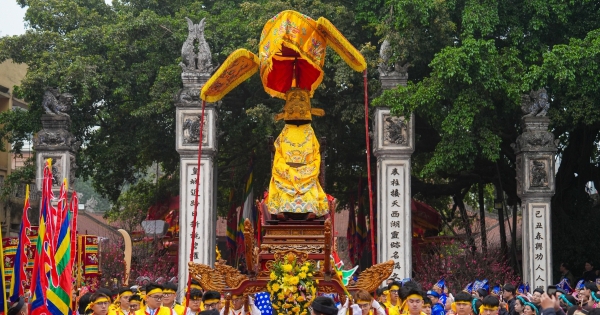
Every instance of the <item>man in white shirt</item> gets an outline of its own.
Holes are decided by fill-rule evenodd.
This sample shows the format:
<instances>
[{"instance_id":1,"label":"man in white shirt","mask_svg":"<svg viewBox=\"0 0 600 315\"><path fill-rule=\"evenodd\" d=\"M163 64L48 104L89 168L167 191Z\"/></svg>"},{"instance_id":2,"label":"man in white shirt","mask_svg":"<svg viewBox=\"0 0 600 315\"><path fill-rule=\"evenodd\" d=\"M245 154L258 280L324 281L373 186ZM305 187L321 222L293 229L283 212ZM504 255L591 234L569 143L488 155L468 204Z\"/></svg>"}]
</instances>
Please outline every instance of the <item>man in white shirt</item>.
<instances>
[{"instance_id":1,"label":"man in white shirt","mask_svg":"<svg viewBox=\"0 0 600 315\"><path fill-rule=\"evenodd\" d=\"M135 312L135 315L177 315L175 311L167 307L162 307L163 291L163 287L158 284L151 283L146 286L146 296L145 298L146 302L144 306L139 310Z\"/></svg>"}]
</instances>

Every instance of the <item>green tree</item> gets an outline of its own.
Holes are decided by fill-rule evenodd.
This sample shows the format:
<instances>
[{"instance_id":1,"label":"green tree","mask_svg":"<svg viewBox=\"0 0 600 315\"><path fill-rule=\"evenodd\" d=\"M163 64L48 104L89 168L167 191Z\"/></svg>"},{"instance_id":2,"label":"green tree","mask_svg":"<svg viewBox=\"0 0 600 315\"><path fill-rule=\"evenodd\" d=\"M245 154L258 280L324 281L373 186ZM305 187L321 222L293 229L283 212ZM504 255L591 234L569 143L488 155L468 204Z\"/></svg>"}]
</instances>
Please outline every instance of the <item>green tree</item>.
<instances>
[{"instance_id":1,"label":"green tree","mask_svg":"<svg viewBox=\"0 0 600 315\"><path fill-rule=\"evenodd\" d=\"M0 38L0 60L11 58L17 62L28 63L29 71L18 92L30 105L30 110L20 116L10 114L0 117L4 127L0 136L18 143L24 136L40 129L41 101L45 87L57 87L74 95L75 101L71 113L73 135L84 144L77 156L79 177L92 180L95 189L112 203L116 212L131 199L139 204L132 208L144 209L144 201L166 196L164 188L150 189L153 183L144 181L149 166L158 163L165 178L174 178L178 175L179 156L175 150L175 112L173 97L182 86L179 67L181 46L187 35L186 16L197 22L206 17L205 37L211 48L214 64L221 64L230 53L241 46L257 53L260 32L267 19L282 10L293 9L313 17L326 16L357 47L362 50L369 62L369 92L374 95L378 88L375 67L377 63L375 27L376 18L381 12L384 2L348 1L228 1L161 0L157 1L115 1L109 6L102 0L18 0L19 5L27 6L26 20L31 29L21 36ZM242 202L242 187L250 160L254 161L255 189L257 193L267 188L270 177L270 155L266 141L267 136L277 136L282 126L270 118L283 107L283 101L269 97L263 90L257 74L226 96L217 108L219 120L218 189L218 205L221 215L230 207L229 196L233 191L233 202ZM363 92L362 75L351 70L333 50L329 50L325 68L325 79L313 98L314 106L325 109L327 117L314 119L317 136L327 136L327 192L344 201L357 190L359 177L366 177L363 114ZM123 194L126 186L132 191ZM364 29L358 22L367 25Z\"/></svg>"},{"instance_id":2,"label":"green tree","mask_svg":"<svg viewBox=\"0 0 600 315\"><path fill-rule=\"evenodd\" d=\"M598 251L588 250L600 245L597 240L585 240L574 231L598 221L597 211L591 211L592 202L584 187L590 180L599 188L598 138L600 129L598 92L600 88L599 48L600 8L595 2L585 1L437 1L391 0L386 2L386 15L379 29L382 35L389 37L397 62L411 62L409 85L385 93L374 103L392 106L396 113L416 115L417 141L414 155L413 192L425 199L452 196L459 207L467 191L475 184L493 183L506 196L509 207L518 203L514 168L515 154L511 147L520 131L520 95L544 87L548 90L551 101L552 132L562 141L559 152L560 165L556 180L556 194L553 199L553 239L555 263L566 261L582 266L582 259L598 259Z\"/></svg>"}]
</instances>

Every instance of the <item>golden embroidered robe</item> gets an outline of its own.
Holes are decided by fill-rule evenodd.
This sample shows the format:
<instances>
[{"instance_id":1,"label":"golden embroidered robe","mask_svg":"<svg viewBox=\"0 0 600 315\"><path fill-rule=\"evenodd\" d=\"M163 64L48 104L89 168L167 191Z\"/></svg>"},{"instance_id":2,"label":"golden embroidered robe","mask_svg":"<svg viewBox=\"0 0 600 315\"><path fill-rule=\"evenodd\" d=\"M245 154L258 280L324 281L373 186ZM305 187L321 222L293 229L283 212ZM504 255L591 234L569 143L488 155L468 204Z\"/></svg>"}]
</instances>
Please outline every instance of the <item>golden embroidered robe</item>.
<instances>
[{"instance_id":1,"label":"golden embroidered robe","mask_svg":"<svg viewBox=\"0 0 600 315\"><path fill-rule=\"evenodd\" d=\"M274 144L275 148L272 175L269 187L269 195L267 205L269 212L273 214L283 213L314 213L318 216L322 216L328 213L329 208L326 195L318 180L321 160L318 141L310 124L298 125L286 124ZM295 168L286 163L294 163L305 164Z\"/></svg>"}]
</instances>

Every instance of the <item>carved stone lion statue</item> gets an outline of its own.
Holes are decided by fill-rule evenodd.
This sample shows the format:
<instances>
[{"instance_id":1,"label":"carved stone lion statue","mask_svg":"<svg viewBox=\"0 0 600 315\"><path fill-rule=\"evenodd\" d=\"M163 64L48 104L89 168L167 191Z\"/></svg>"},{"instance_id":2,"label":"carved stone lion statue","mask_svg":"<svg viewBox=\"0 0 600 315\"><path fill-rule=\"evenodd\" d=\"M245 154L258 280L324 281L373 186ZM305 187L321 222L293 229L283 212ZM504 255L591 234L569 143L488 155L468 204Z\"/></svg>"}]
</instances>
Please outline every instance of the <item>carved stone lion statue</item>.
<instances>
[{"instance_id":1,"label":"carved stone lion statue","mask_svg":"<svg viewBox=\"0 0 600 315\"><path fill-rule=\"evenodd\" d=\"M206 41L204 36L205 18L201 20L199 24L194 24L190 18L186 18L188 25L188 36L182 47L181 53L182 61L179 65L180 65L183 71L187 71L209 73L213 71L210 49ZM195 43L197 41L198 45L196 51Z\"/></svg>"},{"instance_id":2,"label":"carved stone lion statue","mask_svg":"<svg viewBox=\"0 0 600 315\"><path fill-rule=\"evenodd\" d=\"M57 88L50 88L45 91L43 98L42 105L46 113L50 115L70 116L66 113L71 109L72 103L74 98L72 94L68 93L63 93L61 94Z\"/></svg>"},{"instance_id":3,"label":"carved stone lion statue","mask_svg":"<svg viewBox=\"0 0 600 315\"><path fill-rule=\"evenodd\" d=\"M542 88L536 91L532 91L528 94L522 95L521 100L521 108L524 114L524 117L537 116L537 117L546 116L548 110L550 106L549 102L549 98L547 92L544 88Z\"/></svg>"}]
</instances>

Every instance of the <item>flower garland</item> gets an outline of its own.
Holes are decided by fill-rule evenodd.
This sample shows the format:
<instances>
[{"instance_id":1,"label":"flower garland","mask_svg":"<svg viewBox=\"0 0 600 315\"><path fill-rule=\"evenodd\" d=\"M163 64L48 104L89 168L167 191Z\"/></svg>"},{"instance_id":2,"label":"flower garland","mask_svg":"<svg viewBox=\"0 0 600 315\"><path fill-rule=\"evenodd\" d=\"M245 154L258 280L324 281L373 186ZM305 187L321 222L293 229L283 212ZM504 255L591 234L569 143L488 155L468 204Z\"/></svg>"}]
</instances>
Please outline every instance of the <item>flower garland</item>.
<instances>
[{"instance_id":1,"label":"flower garland","mask_svg":"<svg viewBox=\"0 0 600 315\"><path fill-rule=\"evenodd\" d=\"M297 260L296 256L292 254L288 254L283 261L279 260L273 263L267 288L271 295L272 305L275 315L293 314L300 315L307 315L311 299L316 296L316 291L315 282L313 279L315 268L314 264L307 261L301 264Z\"/></svg>"}]
</instances>

